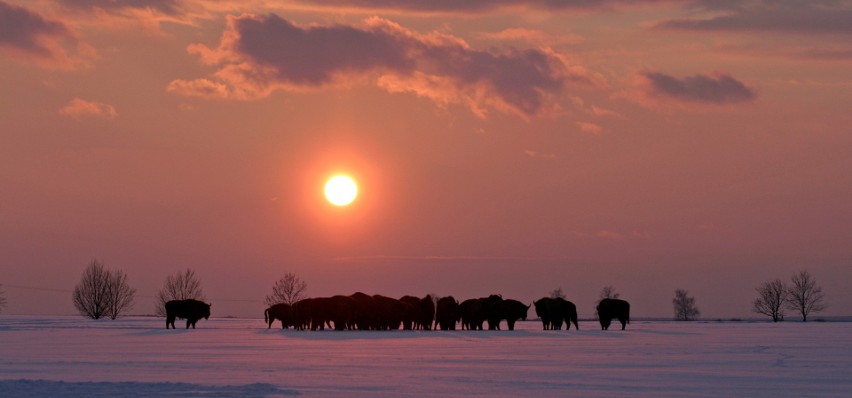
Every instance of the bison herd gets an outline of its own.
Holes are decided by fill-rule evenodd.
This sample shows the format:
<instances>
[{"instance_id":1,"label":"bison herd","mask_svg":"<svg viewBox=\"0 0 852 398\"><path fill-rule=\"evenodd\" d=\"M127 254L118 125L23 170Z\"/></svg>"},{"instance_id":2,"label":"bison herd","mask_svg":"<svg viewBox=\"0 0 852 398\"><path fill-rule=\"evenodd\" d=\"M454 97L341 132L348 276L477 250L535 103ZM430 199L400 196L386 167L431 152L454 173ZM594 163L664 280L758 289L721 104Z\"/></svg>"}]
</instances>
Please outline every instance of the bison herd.
<instances>
[{"instance_id":1,"label":"bison herd","mask_svg":"<svg viewBox=\"0 0 852 398\"><path fill-rule=\"evenodd\" d=\"M456 330L458 324L462 330L483 330L485 324L489 330L500 330L501 321L506 321L508 330L513 330L517 320L526 320L531 306L516 300L504 299L499 295L465 300L460 302L451 296L443 297L435 301L430 294L422 298L407 296L397 299L380 295L369 295L359 292L348 296L341 295L303 299L292 304L276 304L264 310L264 319L270 329L275 320L280 321L282 328L293 328L299 330L397 330ZM540 318L544 330L561 330L563 323L567 331L572 324L578 329L576 306L568 300L546 297L533 302L536 315ZM210 304L194 300L175 300L166 303L167 328L174 328L175 318L187 319L187 328L194 326L200 318L210 318ZM613 319L617 319L624 330L629 320L630 303L617 299L602 299L596 309L602 330L607 330Z\"/></svg>"}]
</instances>

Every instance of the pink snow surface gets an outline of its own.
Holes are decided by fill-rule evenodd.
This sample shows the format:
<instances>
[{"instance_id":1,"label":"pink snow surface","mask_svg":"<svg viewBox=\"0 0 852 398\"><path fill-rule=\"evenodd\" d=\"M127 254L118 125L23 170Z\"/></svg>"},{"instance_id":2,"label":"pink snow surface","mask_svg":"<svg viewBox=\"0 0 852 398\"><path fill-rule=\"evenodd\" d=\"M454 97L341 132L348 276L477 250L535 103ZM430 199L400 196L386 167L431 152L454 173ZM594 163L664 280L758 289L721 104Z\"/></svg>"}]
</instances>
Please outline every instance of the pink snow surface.
<instances>
[{"instance_id":1,"label":"pink snow surface","mask_svg":"<svg viewBox=\"0 0 852 398\"><path fill-rule=\"evenodd\" d=\"M601 331L596 323L581 322L581 331L542 331L538 322L521 322L516 331L479 331L307 332L266 328L262 320L220 319L200 320L196 330L166 330L162 318L127 318L114 321L95 321L74 317L39 317L1 316L0 321L0 397L55 396L167 396L244 397L315 396L378 397L440 396L629 397L635 396L702 397L739 396L747 397L850 396L852 392L852 323L633 322L626 330Z\"/></svg>"}]
</instances>

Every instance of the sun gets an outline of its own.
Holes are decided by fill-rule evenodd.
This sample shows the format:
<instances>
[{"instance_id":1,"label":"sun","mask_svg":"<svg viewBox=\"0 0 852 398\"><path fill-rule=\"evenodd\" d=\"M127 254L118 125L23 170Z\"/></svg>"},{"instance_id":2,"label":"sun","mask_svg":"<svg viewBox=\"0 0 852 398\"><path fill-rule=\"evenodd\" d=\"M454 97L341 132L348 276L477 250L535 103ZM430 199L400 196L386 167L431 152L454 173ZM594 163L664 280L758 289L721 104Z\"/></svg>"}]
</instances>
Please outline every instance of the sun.
<instances>
[{"instance_id":1,"label":"sun","mask_svg":"<svg viewBox=\"0 0 852 398\"><path fill-rule=\"evenodd\" d=\"M350 177L343 175L337 175L332 177L326 182L324 190L325 196L328 201L335 206L345 206L350 204L354 201L358 194L358 187L355 181Z\"/></svg>"}]
</instances>

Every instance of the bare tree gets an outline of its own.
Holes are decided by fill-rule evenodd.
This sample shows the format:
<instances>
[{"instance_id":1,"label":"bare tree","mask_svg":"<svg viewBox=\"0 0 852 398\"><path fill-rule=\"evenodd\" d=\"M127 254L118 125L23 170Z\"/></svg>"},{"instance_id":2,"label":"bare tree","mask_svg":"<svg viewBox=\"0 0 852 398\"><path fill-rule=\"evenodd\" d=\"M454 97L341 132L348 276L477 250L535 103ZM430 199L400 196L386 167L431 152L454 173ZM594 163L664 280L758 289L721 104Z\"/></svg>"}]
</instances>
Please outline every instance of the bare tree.
<instances>
[{"instance_id":1,"label":"bare tree","mask_svg":"<svg viewBox=\"0 0 852 398\"><path fill-rule=\"evenodd\" d=\"M2 284L0 284L0 313L6 307L7 303L7 301L5 295L5 291L2 290Z\"/></svg>"},{"instance_id":2,"label":"bare tree","mask_svg":"<svg viewBox=\"0 0 852 398\"><path fill-rule=\"evenodd\" d=\"M203 294L200 281L193 269L187 268L185 271L174 274L167 277L162 288L157 294L155 312L159 316L166 316L165 309L165 305L168 301L177 300L194 299L204 301L206 300Z\"/></svg>"},{"instance_id":3,"label":"bare tree","mask_svg":"<svg viewBox=\"0 0 852 398\"><path fill-rule=\"evenodd\" d=\"M94 260L84 271L80 281L76 286L72 295L74 305L81 315L94 319L105 317L115 319L125 311L132 308L135 291L128 285L126 274L122 271L115 271L107 269L101 261Z\"/></svg>"},{"instance_id":4,"label":"bare tree","mask_svg":"<svg viewBox=\"0 0 852 398\"><path fill-rule=\"evenodd\" d=\"M600 295L600 300L607 299L617 299L620 297L620 293L617 293L612 285L610 285L602 288Z\"/></svg>"},{"instance_id":5,"label":"bare tree","mask_svg":"<svg viewBox=\"0 0 852 398\"><path fill-rule=\"evenodd\" d=\"M808 271L802 271L793 275L791 279L792 284L787 291L787 307L792 310L797 311L802 317L802 321L806 323L808 315L812 312L818 312L823 310L827 307L824 301L824 294L821 287L816 285L815 279L810 275Z\"/></svg>"},{"instance_id":6,"label":"bare tree","mask_svg":"<svg viewBox=\"0 0 852 398\"><path fill-rule=\"evenodd\" d=\"M287 273L275 282L272 288L272 294L266 296L265 303L270 306L281 303L285 303L291 305L305 297L307 286L306 282L296 275L292 273Z\"/></svg>"},{"instance_id":7,"label":"bare tree","mask_svg":"<svg viewBox=\"0 0 852 398\"><path fill-rule=\"evenodd\" d=\"M677 289L675 292L675 296L672 301L674 309L675 320L684 321L689 321L694 320L701 314L695 303L695 298L689 296L687 291L683 289Z\"/></svg>"},{"instance_id":8,"label":"bare tree","mask_svg":"<svg viewBox=\"0 0 852 398\"><path fill-rule=\"evenodd\" d=\"M552 298L560 298L565 299L566 297L561 287L559 287L551 291L549 297Z\"/></svg>"},{"instance_id":9,"label":"bare tree","mask_svg":"<svg viewBox=\"0 0 852 398\"><path fill-rule=\"evenodd\" d=\"M123 312L128 311L133 307L134 303L135 289L131 288L127 282L127 274L120 270L108 271L109 277L107 288L108 306L106 311L106 315L113 320L119 317Z\"/></svg>"},{"instance_id":10,"label":"bare tree","mask_svg":"<svg viewBox=\"0 0 852 398\"><path fill-rule=\"evenodd\" d=\"M786 285L778 278L773 281L768 281L756 289L758 296L753 303L753 311L757 313L772 317L773 322L783 321L784 317L784 307L786 303L788 295Z\"/></svg>"}]
</instances>

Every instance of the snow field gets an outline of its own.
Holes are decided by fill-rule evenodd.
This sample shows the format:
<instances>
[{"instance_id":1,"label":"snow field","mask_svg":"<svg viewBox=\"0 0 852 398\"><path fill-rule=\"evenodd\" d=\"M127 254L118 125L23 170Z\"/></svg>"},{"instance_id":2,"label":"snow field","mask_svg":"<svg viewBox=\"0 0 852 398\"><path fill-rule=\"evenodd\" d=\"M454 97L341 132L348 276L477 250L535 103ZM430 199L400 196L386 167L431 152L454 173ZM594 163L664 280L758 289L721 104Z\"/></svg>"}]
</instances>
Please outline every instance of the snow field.
<instances>
[{"instance_id":1,"label":"snow field","mask_svg":"<svg viewBox=\"0 0 852 398\"><path fill-rule=\"evenodd\" d=\"M581 330L543 331L539 322L520 322L515 331L303 331L268 329L261 319L211 319L198 322L198 329L166 330L163 318L128 318L115 321L93 321L76 317L39 317L1 316L0 321L0 397L10 396L231 396L264 397L289 396L434 396L639 397L643 396L692 397L744 396L752 397L849 396L852 391L852 323L792 323L634 322L625 330L601 331L596 323L580 322Z\"/></svg>"}]
</instances>

